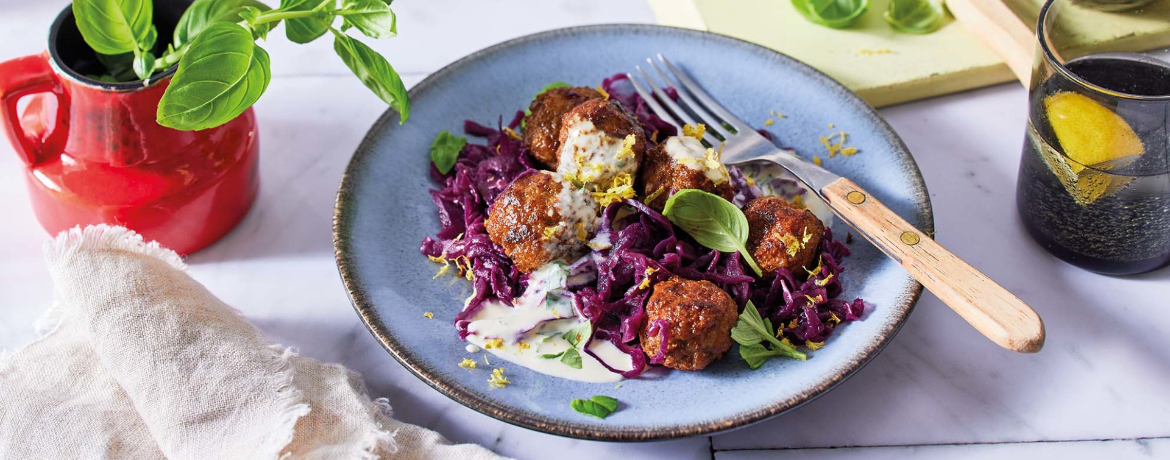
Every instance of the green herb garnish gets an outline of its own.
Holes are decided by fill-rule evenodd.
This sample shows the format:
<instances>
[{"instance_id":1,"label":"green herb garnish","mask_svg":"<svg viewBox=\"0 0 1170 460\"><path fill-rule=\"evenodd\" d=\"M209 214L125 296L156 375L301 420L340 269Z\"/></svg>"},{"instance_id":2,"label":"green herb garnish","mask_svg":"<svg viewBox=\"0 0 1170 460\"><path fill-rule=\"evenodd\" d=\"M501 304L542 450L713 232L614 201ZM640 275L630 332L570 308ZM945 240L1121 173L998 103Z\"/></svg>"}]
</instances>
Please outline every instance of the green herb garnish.
<instances>
[{"instance_id":1,"label":"green herb garnish","mask_svg":"<svg viewBox=\"0 0 1170 460\"><path fill-rule=\"evenodd\" d=\"M739 252L758 277L763 275L761 270L746 248L749 229L746 217L740 209L720 196L696 189L683 189L671 196L666 202L663 213L670 221L684 230L703 246L723 252Z\"/></svg>"},{"instance_id":2,"label":"green herb garnish","mask_svg":"<svg viewBox=\"0 0 1170 460\"><path fill-rule=\"evenodd\" d=\"M866 11L869 5L869 0L791 0L794 8L808 20L814 23L833 28L845 28L857 21Z\"/></svg>"},{"instance_id":3,"label":"green herb garnish","mask_svg":"<svg viewBox=\"0 0 1170 460\"><path fill-rule=\"evenodd\" d=\"M199 130L219 126L237 117L257 101L268 85L271 75L268 54L255 43L283 20L286 24L286 34L291 41L304 44L332 31L336 53L363 83L401 115L400 123L409 118L409 101L405 87L397 73L381 55L344 32L351 28L370 38L387 38L396 35L396 19L386 0L283 0L279 8L273 9L255 0L197 0L190 5L177 24L171 42L156 56L157 29L153 25L153 3L149 0L78 0L73 2L72 9L83 38L110 73L94 76L101 81L121 81L146 80L178 63L178 70L159 103L156 121L161 125L180 130ZM340 17L340 30L334 27Z\"/></svg>"},{"instance_id":4,"label":"green herb garnish","mask_svg":"<svg viewBox=\"0 0 1170 460\"><path fill-rule=\"evenodd\" d=\"M543 359L553 359L558 358L565 354L565 351L561 351L561 352L553 354L544 354L539 356Z\"/></svg>"},{"instance_id":5,"label":"green herb garnish","mask_svg":"<svg viewBox=\"0 0 1170 460\"><path fill-rule=\"evenodd\" d=\"M570 404L571 408L577 412L603 419L617 410L619 403L616 399L606 396L600 395L596 395L587 400L579 399L573 399Z\"/></svg>"},{"instance_id":6,"label":"green herb garnish","mask_svg":"<svg viewBox=\"0 0 1170 460\"><path fill-rule=\"evenodd\" d=\"M934 31L941 27L945 19L944 7L941 1L929 0L891 0L887 10L884 14L885 21L893 28L901 32L916 34L926 34Z\"/></svg>"},{"instance_id":7,"label":"green herb garnish","mask_svg":"<svg viewBox=\"0 0 1170 460\"><path fill-rule=\"evenodd\" d=\"M445 175L452 169L461 151L467 143L467 139L463 137L453 135L445 130L439 133L434 140L430 148L430 156L432 160L439 172Z\"/></svg>"},{"instance_id":8,"label":"green herb garnish","mask_svg":"<svg viewBox=\"0 0 1170 460\"><path fill-rule=\"evenodd\" d=\"M576 348L569 348L563 352L560 361L566 365L573 368L578 369L582 369L582 357Z\"/></svg>"},{"instance_id":9,"label":"green herb garnish","mask_svg":"<svg viewBox=\"0 0 1170 460\"><path fill-rule=\"evenodd\" d=\"M590 336L592 332L591 323L587 321L584 321L575 326L563 335L564 339L569 342L571 346L576 347L585 342Z\"/></svg>"},{"instance_id":10,"label":"green herb garnish","mask_svg":"<svg viewBox=\"0 0 1170 460\"><path fill-rule=\"evenodd\" d=\"M757 369L769 358L775 356L783 356L806 361L808 355L797 350L792 346L776 338L776 334L770 319L762 318L754 304L749 300L739 316L736 324L731 331L731 336L739 345L739 353L752 369ZM764 342L770 343L772 347L768 349Z\"/></svg>"}]
</instances>

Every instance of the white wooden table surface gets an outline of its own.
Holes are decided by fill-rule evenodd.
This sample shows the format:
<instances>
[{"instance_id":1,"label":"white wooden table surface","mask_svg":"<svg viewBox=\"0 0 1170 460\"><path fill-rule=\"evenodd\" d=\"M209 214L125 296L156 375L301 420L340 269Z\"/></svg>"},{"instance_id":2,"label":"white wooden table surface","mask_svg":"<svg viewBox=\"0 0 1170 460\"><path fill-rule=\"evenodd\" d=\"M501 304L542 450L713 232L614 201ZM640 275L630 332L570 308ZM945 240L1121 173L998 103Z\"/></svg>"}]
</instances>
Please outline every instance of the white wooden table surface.
<instances>
[{"instance_id":1,"label":"white wooden table surface","mask_svg":"<svg viewBox=\"0 0 1170 460\"><path fill-rule=\"evenodd\" d=\"M343 168L366 130L384 108L340 63L327 41L298 47L275 35L266 46L272 58L273 81L257 106L262 138L262 191L255 209L228 238L189 259L195 277L281 342L299 347L303 355L342 363L364 374L373 394L388 396L399 418L437 430L455 441L480 443L503 454L526 459L749 459L1058 458L1062 459L1170 457L1170 269L1131 278L1109 278L1081 271L1052 258L1024 235L1014 205L1015 180L1025 123L1025 93L1018 85L1007 85L881 110L915 154L931 193L939 241L1035 306L1046 321L1049 337L1044 351L1035 355L1018 355L1000 349L977 334L932 295L926 294L895 341L867 367L823 398L775 419L723 435L655 443L623 444L578 441L541 434L495 421L449 400L410 375L375 342L353 312L337 275L332 255L331 222L334 194ZM633 0L556 1L399 0L396 4L400 36L375 43L411 85L460 56L507 39L551 28L592 23L654 22L647 5ZM15 349L35 338L30 324L49 307L53 292L40 254L47 236L34 220L22 178L22 166L6 141L0 144L0 349ZM66 4L63 0L0 0L0 60L43 51L49 23Z\"/></svg>"}]
</instances>

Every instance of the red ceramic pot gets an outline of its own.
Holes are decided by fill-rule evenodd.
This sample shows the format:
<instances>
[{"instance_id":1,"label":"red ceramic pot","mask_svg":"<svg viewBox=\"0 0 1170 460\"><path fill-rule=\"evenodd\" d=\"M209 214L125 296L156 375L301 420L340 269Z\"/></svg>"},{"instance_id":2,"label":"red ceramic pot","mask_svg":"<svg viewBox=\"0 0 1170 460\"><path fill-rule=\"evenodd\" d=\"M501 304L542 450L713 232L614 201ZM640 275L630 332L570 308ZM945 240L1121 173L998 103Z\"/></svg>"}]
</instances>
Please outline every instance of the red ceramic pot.
<instances>
[{"instance_id":1,"label":"red ceramic pot","mask_svg":"<svg viewBox=\"0 0 1170 460\"><path fill-rule=\"evenodd\" d=\"M178 131L156 124L157 105L173 74L174 68L145 82L105 83L85 76L102 72L92 51L84 43L76 27L71 9L66 8L52 25L47 52L0 63L0 118L13 146L25 164L25 175L37 218L43 227L52 234L80 225L104 223L125 226L182 254L192 253L222 238L244 217L257 195L259 144L255 116L251 108L224 126L200 131ZM168 7L159 3L154 10L161 43L186 7L184 2ZM18 102L23 98L30 101L18 115Z\"/></svg>"}]
</instances>

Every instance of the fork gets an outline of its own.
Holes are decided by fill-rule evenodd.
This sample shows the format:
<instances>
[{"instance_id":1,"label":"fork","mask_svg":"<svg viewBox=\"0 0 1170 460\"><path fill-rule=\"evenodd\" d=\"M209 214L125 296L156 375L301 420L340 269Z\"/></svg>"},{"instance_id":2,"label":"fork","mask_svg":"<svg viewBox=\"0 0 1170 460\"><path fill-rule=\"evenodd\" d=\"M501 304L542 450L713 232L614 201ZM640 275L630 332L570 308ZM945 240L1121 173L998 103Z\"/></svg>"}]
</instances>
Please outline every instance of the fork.
<instances>
[{"instance_id":1,"label":"fork","mask_svg":"<svg viewBox=\"0 0 1170 460\"><path fill-rule=\"evenodd\" d=\"M635 70L643 80L626 73L636 91L656 115L678 128L682 125L700 123L707 127L702 139L711 145L723 144L722 161L728 165L765 161L779 165L793 174L828 205L834 213L889 257L897 262L913 277L932 292L978 331L1000 346L1018 352L1037 352L1042 348L1045 338L1044 324L1038 314L1017 297L904 220L855 183L781 149L722 106L685 73L659 53L660 66L654 59L647 59L648 65L668 87L675 87L678 100L668 97L656 80L638 65Z\"/></svg>"}]
</instances>

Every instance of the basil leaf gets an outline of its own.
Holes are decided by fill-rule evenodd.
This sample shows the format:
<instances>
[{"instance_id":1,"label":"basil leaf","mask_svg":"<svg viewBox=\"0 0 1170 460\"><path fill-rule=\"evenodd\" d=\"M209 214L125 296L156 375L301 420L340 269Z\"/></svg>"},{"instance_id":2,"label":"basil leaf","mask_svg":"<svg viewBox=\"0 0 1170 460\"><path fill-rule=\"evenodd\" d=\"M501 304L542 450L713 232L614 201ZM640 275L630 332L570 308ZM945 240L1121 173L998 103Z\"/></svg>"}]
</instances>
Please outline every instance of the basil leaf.
<instances>
[{"instance_id":1,"label":"basil leaf","mask_svg":"<svg viewBox=\"0 0 1170 460\"><path fill-rule=\"evenodd\" d=\"M924 0L891 0L887 10L884 15L885 20L894 29L902 32L916 34L925 34L933 32L943 25L945 18L942 1Z\"/></svg>"},{"instance_id":2,"label":"basil leaf","mask_svg":"<svg viewBox=\"0 0 1170 460\"><path fill-rule=\"evenodd\" d=\"M560 361L567 366L577 369L582 369L582 357L576 348L568 348L564 353Z\"/></svg>"},{"instance_id":3,"label":"basil leaf","mask_svg":"<svg viewBox=\"0 0 1170 460\"><path fill-rule=\"evenodd\" d=\"M386 3L381 0L346 0L342 10L338 14L342 16L343 22L343 27L347 26L355 28L367 37L376 38L390 38L396 36L396 16Z\"/></svg>"},{"instance_id":4,"label":"basil leaf","mask_svg":"<svg viewBox=\"0 0 1170 460\"><path fill-rule=\"evenodd\" d=\"M866 11L869 5L869 0L791 0L795 9L811 22L833 28L842 28L850 26L860 18Z\"/></svg>"},{"instance_id":5,"label":"basil leaf","mask_svg":"<svg viewBox=\"0 0 1170 460\"><path fill-rule=\"evenodd\" d=\"M308 43L318 38L326 33L331 22L317 17L309 17L307 18L297 18L285 20L286 36L290 41L301 44ZM332 2L336 0L281 0L280 9L284 11L310 11L328 2Z\"/></svg>"},{"instance_id":6,"label":"basil leaf","mask_svg":"<svg viewBox=\"0 0 1170 460\"><path fill-rule=\"evenodd\" d=\"M430 151L430 156L432 161L441 174L447 175L453 167L457 159L459 154L467 142L466 138L453 135L445 130L439 133L431 144Z\"/></svg>"},{"instance_id":7,"label":"basil leaf","mask_svg":"<svg viewBox=\"0 0 1170 460\"><path fill-rule=\"evenodd\" d=\"M720 196L696 189L683 189L673 195L668 199L662 214L690 235L699 243L706 247L724 252L739 252L758 276L762 276L762 272L746 248L749 227L746 217L740 209Z\"/></svg>"},{"instance_id":8,"label":"basil leaf","mask_svg":"<svg viewBox=\"0 0 1170 460\"><path fill-rule=\"evenodd\" d=\"M739 345L739 351L740 355L747 363L750 369L758 369L770 357L775 356L775 352L766 348L761 344L758 343L749 345Z\"/></svg>"},{"instance_id":9,"label":"basil leaf","mask_svg":"<svg viewBox=\"0 0 1170 460\"><path fill-rule=\"evenodd\" d=\"M762 318L754 304L749 299L731 332L731 336L739 345L739 352L741 356L748 364L751 369L758 369L769 357L778 356L783 356L801 360L807 359L807 355L799 351L775 337L775 333L771 321L766 318ZM771 350L762 343L766 341L772 345Z\"/></svg>"},{"instance_id":10,"label":"basil leaf","mask_svg":"<svg viewBox=\"0 0 1170 460\"><path fill-rule=\"evenodd\" d=\"M733 340L742 345L746 345L757 344L774 335L774 331L771 326L770 322L765 323L754 304L749 300L745 306L742 313L738 317L736 325L731 329L731 336Z\"/></svg>"},{"instance_id":11,"label":"basil leaf","mask_svg":"<svg viewBox=\"0 0 1170 460\"><path fill-rule=\"evenodd\" d=\"M554 359L562 356L565 352L563 351L555 354L545 354L539 355L543 359Z\"/></svg>"},{"instance_id":12,"label":"basil leaf","mask_svg":"<svg viewBox=\"0 0 1170 460\"><path fill-rule=\"evenodd\" d=\"M400 125L408 119L410 111L410 105L407 92L399 76L389 64L386 59L363 43L344 34L335 33L335 41L334 48L336 52L356 76L371 90L401 115Z\"/></svg>"},{"instance_id":13,"label":"basil leaf","mask_svg":"<svg viewBox=\"0 0 1170 460\"><path fill-rule=\"evenodd\" d=\"M577 347L581 344L587 341L592 333L591 323L587 321L584 321L575 326L569 331L564 334L563 338L570 343L573 347Z\"/></svg>"},{"instance_id":14,"label":"basil leaf","mask_svg":"<svg viewBox=\"0 0 1170 460\"><path fill-rule=\"evenodd\" d=\"M145 80L151 76L155 62L155 58L151 52L146 51L135 56L133 62L133 70L137 77L142 80Z\"/></svg>"},{"instance_id":15,"label":"basil leaf","mask_svg":"<svg viewBox=\"0 0 1170 460\"><path fill-rule=\"evenodd\" d=\"M606 408L612 412L616 411L618 407L619 402L614 398L602 395L596 395L592 397L591 396L590 400Z\"/></svg>"},{"instance_id":16,"label":"basil leaf","mask_svg":"<svg viewBox=\"0 0 1170 460\"><path fill-rule=\"evenodd\" d=\"M95 51L102 54L113 55L130 52L148 47L139 45L147 42L152 28L153 0L75 0L71 6L77 26L87 44Z\"/></svg>"},{"instance_id":17,"label":"basil leaf","mask_svg":"<svg viewBox=\"0 0 1170 460\"><path fill-rule=\"evenodd\" d=\"M199 130L221 125L235 118L254 103L266 89L271 77L267 52L255 44L251 33L238 23L218 22L209 26L192 41L188 49L179 62L178 70L159 103L157 117L160 125L182 130Z\"/></svg>"},{"instance_id":18,"label":"basil leaf","mask_svg":"<svg viewBox=\"0 0 1170 460\"><path fill-rule=\"evenodd\" d=\"M579 413L604 419L609 415L616 411L618 400L604 396L594 396L588 400L578 399L573 399L570 404L571 408Z\"/></svg>"},{"instance_id":19,"label":"basil leaf","mask_svg":"<svg viewBox=\"0 0 1170 460\"><path fill-rule=\"evenodd\" d=\"M268 6L256 0L195 0L184 13L176 26L173 36L173 46L177 48L191 41L210 25L216 22L239 22L241 18L240 13L247 7L254 8L262 12L271 10ZM266 23L254 27L258 35L263 35L277 23Z\"/></svg>"}]
</instances>

